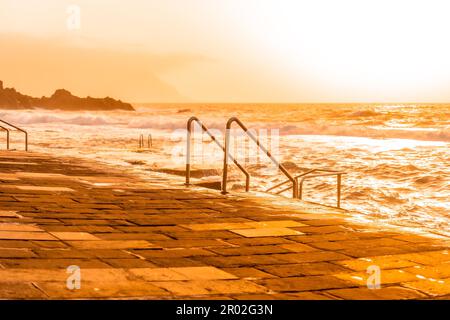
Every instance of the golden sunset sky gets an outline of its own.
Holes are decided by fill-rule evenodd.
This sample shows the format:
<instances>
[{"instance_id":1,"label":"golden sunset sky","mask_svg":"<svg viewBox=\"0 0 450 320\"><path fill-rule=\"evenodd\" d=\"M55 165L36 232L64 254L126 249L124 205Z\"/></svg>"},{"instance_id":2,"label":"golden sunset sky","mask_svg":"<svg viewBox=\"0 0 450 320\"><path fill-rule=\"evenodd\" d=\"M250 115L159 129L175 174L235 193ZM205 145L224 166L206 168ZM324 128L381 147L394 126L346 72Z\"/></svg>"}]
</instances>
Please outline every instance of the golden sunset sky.
<instances>
[{"instance_id":1,"label":"golden sunset sky","mask_svg":"<svg viewBox=\"0 0 450 320\"><path fill-rule=\"evenodd\" d=\"M337 102L384 101L397 102L428 101L441 102L450 101L450 1L426 0L380 0L376 1L356 0L326 1L248 0L0 0L0 78L7 87L16 87L19 91L36 96L49 95L57 88L67 88L77 95L110 96L134 102ZM80 9L80 29L68 28L68 20L74 17L69 5L77 5Z\"/></svg>"}]
</instances>

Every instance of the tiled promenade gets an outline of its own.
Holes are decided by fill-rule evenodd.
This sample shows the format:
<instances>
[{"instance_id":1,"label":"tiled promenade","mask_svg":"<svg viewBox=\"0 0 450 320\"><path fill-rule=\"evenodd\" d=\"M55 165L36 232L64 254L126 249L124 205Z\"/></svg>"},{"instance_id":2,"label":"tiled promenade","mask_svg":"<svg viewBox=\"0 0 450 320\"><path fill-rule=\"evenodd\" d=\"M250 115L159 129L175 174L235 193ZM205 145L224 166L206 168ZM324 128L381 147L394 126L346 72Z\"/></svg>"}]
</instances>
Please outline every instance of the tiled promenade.
<instances>
[{"instance_id":1,"label":"tiled promenade","mask_svg":"<svg viewBox=\"0 0 450 320\"><path fill-rule=\"evenodd\" d=\"M219 192L202 189L188 189L168 176L149 172L149 180L145 182L129 174L78 160L21 152L0 152L0 298L51 299L91 298L198 299L415 299L450 298L450 267L449 242L353 224L345 220L346 212L280 198L261 199L255 196L234 195L222 196ZM381 268L381 289L367 289L366 282L368 277L367 268L373 264ZM79 266L81 273L81 289L69 290L66 281L72 275L65 270L72 265Z\"/></svg>"}]
</instances>

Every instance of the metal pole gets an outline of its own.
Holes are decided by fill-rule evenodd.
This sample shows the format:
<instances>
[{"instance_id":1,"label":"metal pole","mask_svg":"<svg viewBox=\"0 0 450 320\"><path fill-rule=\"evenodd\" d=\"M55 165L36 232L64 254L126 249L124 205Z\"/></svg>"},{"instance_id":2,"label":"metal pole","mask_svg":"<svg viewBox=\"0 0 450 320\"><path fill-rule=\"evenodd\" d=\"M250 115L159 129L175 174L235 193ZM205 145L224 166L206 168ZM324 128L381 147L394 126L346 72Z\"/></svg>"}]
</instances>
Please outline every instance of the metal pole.
<instances>
[{"instance_id":1,"label":"metal pole","mask_svg":"<svg viewBox=\"0 0 450 320\"><path fill-rule=\"evenodd\" d=\"M245 160L244 164L247 165L249 164L249 139L247 135L245 138L245 150L244 148L245 154Z\"/></svg>"},{"instance_id":2,"label":"metal pole","mask_svg":"<svg viewBox=\"0 0 450 320\"><path fill-rule=\"evenodd\" d=\"M257 165L261 164L260 163L260 151L257 147L256 153L257 157ZM258 141L260 139L259 130L257 130L257 137Z\"/></svg>"},{"instance_id":3,"label":"metal pole","mask_svg":"<svg viewBox=\"0 0 450 320\"><path fill-rule=\"evenodd\" d=\"M303 185L305 178L302 178L300 181L298 189L298 199L302 200L303 186Z\"/></svg>"},{"instance_id":4,"label":"metal pole","mask_svg":"<svg viewBox=\"0 0 450 320\"><path fill-rule=\"evenodd\" d=\"M153 145L152 140L152 136L150 133L148 136L148 148L150 149L152 146Z\"/></svg>"},{"instance_id":5,"label":"metal pole","mask_svg":"<svg viewBox=\"0 0 450 320\"><path fill-rule=\"evenodd\" d=\"M341 202L341 176L343 175L339 174L337 176L337 207L340 208Z\"/></svg>"},{"instance_id":6,"label":"metal pole","mask_svg":"<svg viewBox=\"0 0 450 320\"><path fill-rule=\"evenodd\" d=\"M144 146L143 134L140 134L139 139L139 149L142 149Z\"/></svg>"},{"instance_id":7,"label":"metal pole","mask_svg":"<svg viewBox=\"0 0 450 320\"><path fill-rule=\"evenodd\" d=\"M293 186L293 196L292 196L294 199L297 198L298 190L298 186L294 181Z\"/></svg>"},{"instance_id":8,"label":"metal pole","mask_svg":"<svg viewBox=\"0 0 450 320\"><path fill-rule=\"evenodd\" d=\"M202 129L201 136L201 151L202 165L204 165L204 133Z\"/></svg>"},{"instance_id":9,"label":"metal pole","mask_svg":"<svg viewBox=\"0 0 450 320\"><path fill-rule=\"evenodd\" d=\"M2 130L6 131L6 135L7 141L6 140L7 150L9 150L10 146L10 134L9 129L6 128L2 126L0 126L0 129L4 129Z\"/></svg>"},{"instance_id":10,"label":"metal pole","mask_svg":"<svg viewBox=\"0 0 450 320\"><path fill-rule=\"evenodd\" d=\"M237 155L238 153L238 149L237 136L234 132L233 136L234 140L234 158L237 159L238 159Z\"/></svg>"},{"instance_id":11,"label":"metal pole","mask_svg":"<svg viewBox=\"0 0 450 320\"><path fill-rule=\"evenodd\" d=\"M187 123L187 138L186 157L186 181L185 183L188 187L190 184L190 166L191 142L191 138L192 122L196 119L193 117L189 119Z\"/></svg>"},{"instance_id":12,"label":"metal pole","mask_svg":"<svg viewBox=\"0 0 450 320\"><path fill-rule=\"evenodd\" d=\"M225 145L224 156L223 173L223 177L222 182L223 180L222 187L222 194L227 194L227 186L228 166L228 161L230 133L230 126L228 122L227 124L225 136Z\"/></svg>"}]
</instances>

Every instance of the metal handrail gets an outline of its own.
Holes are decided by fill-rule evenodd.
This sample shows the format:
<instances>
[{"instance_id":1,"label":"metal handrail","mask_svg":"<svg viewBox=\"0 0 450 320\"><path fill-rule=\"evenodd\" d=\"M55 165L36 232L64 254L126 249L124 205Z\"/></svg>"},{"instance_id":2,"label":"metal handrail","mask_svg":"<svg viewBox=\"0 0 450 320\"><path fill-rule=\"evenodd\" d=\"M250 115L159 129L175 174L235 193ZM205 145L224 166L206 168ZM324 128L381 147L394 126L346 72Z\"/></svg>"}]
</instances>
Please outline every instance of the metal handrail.
<instances>
[{"instance_id":1,"label":"metal handrail","mask_svg":"<svg viewBox=\"0 0 450 320\"><path fill-rule=\"evenodd\" d=\"M230 132L231 126L235 121L239 126L257 145L272 161L276 165L280 168L280 169L293 184L293 198L297 198L297 186L296 181L283 165L276 160L273 156L265 147L261 145L260 141L256 138L238 118L233 117L228 120L226 126L225 149L224 158L223 175L222 190L222 194L227 194L227 186L228 164L228 158L232 159L229 151L230 137Z\"/></svg>"},{"instance_id":2,"label":"metal handrail","mask_svg":"<svg viewBox=\"0 0 450 320\"><path fill-rule=\"evenodd\" d=\"M321 169L315 168L317 169L311 169L293 178L297 180L303 176L311 173L320 171L325 172L340 172L338 171L325 169ZM266 190L265 191L266 193L271 191L290 182L290 180L289 179L273 186ZM278 192L275 194L279 194L292 188L292 186L289 187Z\"/></svg>"},{"instance_id":3,"label":"metal handrail","mask_svg":"<svg viewBox=\"0 0 450 320\"><path fill-rule=\"evenodd\" d=\"M151 134L149 134L148 137L147 141L148 147L149 149L153 147L153 139Z\"/></svg>"},{"instance_id":4,"label":"metal handrail","mask_svg":"<svg viewBox=\"0 0 450 320\"><path fill-rule=\"evenodd\" d=\"M340 203L341 205L341 185L342 175L347 173L331 170L319 170L322 171L328 171L329 173L313 175L306 175L301 178L299 182L297 178L298 188L298 199L302 199L303 188L303 184L306 179L314 178L315 177L332 176L336 176L337 178L337 208L341 208Z\"/></svg>"},{"instance_id":5,"label":"metal handrail","mask_svg":"<svg viewBox=\"0 0 450 320\"><path fill-rule=\"evenodd\" d=\"M290 182L290 180L288 179L278 184L273 186L265 191L265 192L269 192ZM311 169L313 170L308 170L308 171L299 175L293 178L296 179L297 179L303 176L316 171L319 169ZM288 186L290 187L283 189L283 190L276 193L277 194L279 194L292 188L292 186Z\"/></svg>"},{"instance_id":6,"label":"metal handrail","mask_svg":"<svg viewBox=\"0 0 450 320\"><path fill-rule=\"evenodd\" d=\"M147 148L150 149L153 145L153 141L152 136L150 133L147 138ZM139 149L140 149L144 148L145 144L144 143L144 135L142 134L140 134L139 139Z\"/></svg>"},{"instance_id":7,"label":"metal handrail","mask_svg":"<svg viewBox=\"0 0 450 320\"><path fill-rule=\"evenodd\" d=\"M142 149L144 146L144 138L143 134L140 134L139 139L139 149Z\"/></svg>"},{"instance_id":8,"label":"metal handrail","mask_svg":"<svg viewBox=\"0 0 450 320\"><path fill-rule=\"evenodd\" d=\"M6 130L7 140L7 150L9 150L10 144L10 130L2 126L0 126L0 129L4 130L5 132Z\"/></svg>"},{"instance_id":9,"label":"metal handrail","mask_svg":"<svg viewBox=\"0 0 450 320\"><path fill-rule=\"evenodd\" d=\"M224 153L226 152L224 147L216 138L204 124L196 117L191 117L187 123L187 138L186 161L186 185L190 185L190 169L191 147L191 139L193 124L195 122L199 124L203 132L206 132L215 143L221 148ZM243 172L246 177L246 192L250 191L249 190L250 179L250 175L247 170L238 163L234 158L230 156L231 159L236 166Z\"/></svg>"},{"instance_id":10,"label":"metal handrail","mask_svg":"<svg viewBox=\"0 0 450 320\"><path fill-rule=\"evenodd\" d=\"M0 122L12 127L13 128L25 134L25 151L28 151L28 133L27 131L16 126L8 122L1 119L0 118Z\"/></svg>"}]
</instances>

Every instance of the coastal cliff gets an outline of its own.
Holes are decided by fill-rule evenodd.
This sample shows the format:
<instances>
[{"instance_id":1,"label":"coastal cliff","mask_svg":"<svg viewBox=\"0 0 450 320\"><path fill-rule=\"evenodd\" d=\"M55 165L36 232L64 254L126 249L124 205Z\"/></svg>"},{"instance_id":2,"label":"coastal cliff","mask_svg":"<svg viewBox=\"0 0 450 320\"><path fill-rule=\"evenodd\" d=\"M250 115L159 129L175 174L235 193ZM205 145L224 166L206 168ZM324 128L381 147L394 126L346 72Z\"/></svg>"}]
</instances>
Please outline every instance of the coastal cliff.
<instances>
[{"instance_id":1,"label":"coastal cliff","mask_svg":"<svg viewBox=\"0 0 450 320\"><path fill-rule=\"evenodd\" d=\"M52 96L48 97L37 98L22 94L13 88L4 88L2 80L0 83L0 109L30 109L34 108L53 109L67 110L71 111L80 110L101 110L105 111L110 110L125 110L134 111L133 105L109 97L103 98L94 98L90 97L82 98L73 95L68 91L64 89L58 89Z\"/></svg>"}]
</instances>

